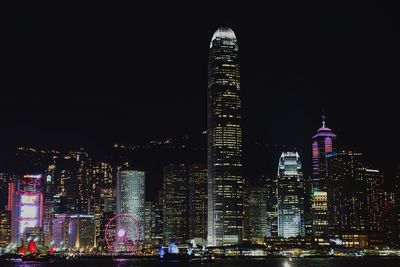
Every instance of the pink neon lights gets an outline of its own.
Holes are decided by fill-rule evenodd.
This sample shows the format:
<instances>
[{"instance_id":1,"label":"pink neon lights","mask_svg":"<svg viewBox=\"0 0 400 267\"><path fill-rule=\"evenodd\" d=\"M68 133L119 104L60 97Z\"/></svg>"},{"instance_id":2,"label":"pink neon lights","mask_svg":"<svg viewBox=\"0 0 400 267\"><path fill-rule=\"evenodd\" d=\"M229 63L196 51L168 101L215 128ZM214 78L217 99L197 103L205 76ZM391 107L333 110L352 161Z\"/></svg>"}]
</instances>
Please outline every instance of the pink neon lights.
<instances>
[{"instance_id":1,"label":"pink neon lights","mask_svg":"<svg viewBox=\"0 0 400 267\"><path fill-rule=\"evenodd\" d=\"M314 158L318 158L319 156L318 144L317 141L314 141L312 145L312 157Z\"/></svg>"},{"instance_id":2,"label":"pink neon lights","mask_svg":"<svg viewBox=\"0 0 400 267\"><path fill-rule=\"evenodd\" d=\"M330 137L326 137L325 140L325 153L331 153L332 151L332 139Z\"/></svg>"},{"instance_id":3,"label":"pink neon lights","mask_svg":"<svg viewBox=\"0 0 400 267\"><path fill-rule=\"evenodd\" d=\"M118 252L122 251L126 251L131 253L135 253L137 248L139 244L140 234L140 227L138 221L134 217L129 214L118 214L110 219L105 228L104 237L109 251Z\"/></svg>"}]
</instances>

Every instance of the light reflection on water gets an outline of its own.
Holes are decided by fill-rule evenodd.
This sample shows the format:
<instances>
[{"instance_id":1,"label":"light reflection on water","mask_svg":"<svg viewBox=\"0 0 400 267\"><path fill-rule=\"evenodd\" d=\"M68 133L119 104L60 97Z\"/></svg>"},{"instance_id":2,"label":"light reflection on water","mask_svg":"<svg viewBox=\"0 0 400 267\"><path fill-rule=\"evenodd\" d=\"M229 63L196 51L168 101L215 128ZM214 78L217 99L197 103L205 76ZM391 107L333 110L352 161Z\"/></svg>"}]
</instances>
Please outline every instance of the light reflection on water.
<instances>
[{"instance_id":1,"label":"light reflection on water","mask_svg":"<svg viewBox=\"0 0 400 267\"><path fill-rule=\"evenodd\" d=\"M251 259L217 259L216 263L210 264L202 264L198 261L194 262L160 262L156 259L145 260L137 259L84 259L62 260L58 260L46 262L25 262L20 260L16 261L12 261L0 260L0 267L161 267L217 267L373 267L377 266L394 267L400 267L400 257L397 258L307 258L309 259L294 258L291 260L287 258Z\"/></svg>"}]
</instances>

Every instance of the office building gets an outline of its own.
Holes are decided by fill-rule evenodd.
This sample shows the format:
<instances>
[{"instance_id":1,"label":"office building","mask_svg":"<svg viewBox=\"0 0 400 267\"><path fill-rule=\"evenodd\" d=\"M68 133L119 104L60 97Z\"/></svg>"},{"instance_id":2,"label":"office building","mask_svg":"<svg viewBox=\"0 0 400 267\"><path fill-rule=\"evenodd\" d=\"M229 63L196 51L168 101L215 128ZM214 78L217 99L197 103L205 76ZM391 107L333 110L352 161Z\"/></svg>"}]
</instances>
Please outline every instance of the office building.
<instances>
[{"instance_id":1,"label":"office building","mask_svg":"<svg viewBox=\"0 0 400 267\"><path fill-rule=\"evenodd\" d=\"M18 246L24 243L30 238L34 238L39 239L39 243L43 242L42 236L43 224L42 226L43 212L43 205L42 182L42 175L25 175L21 178L17 179L17 182L15 186L16 191L10 193L14 195L10 198L13 200L12 218L14 218L12 221L12 243Z\"/></svg>"},{"instance_id":2,"label":"office building","mask_svg":"<svg viewBox=\"0 0 400 267\"><path fill-rule=\"evenodd\" d=\"M301 163L299 154L296 152L283 152L279 160L278 171L277 210L278 208L278 236L286 238L305 236L304 204L304 182Z\"/></svg>"},{"instance_id":3,"label":"office building","mask_svg":"<svg viewBox=\"0 0 400 267\"><path fill-rule=\"evenodd\" d=\"M189 239L188 232L189 228L188 217L188 177L187 168L185 164L175 165L171 164L164 167L163 191L164 195L163 212L163 234L164 242L169 243L174 241L178 242L184 242Z\"/></svg>"},{"instance_id":4,"label":"office building","mask_svg":"<svg viewBox=\"0 0 400 267\"><path fill-rule=\"evenodd\" d=\"M3 248L10 244L11 240L11 212L9 211L1 211L0 209L0 248Z\"/></svg>"},{"instance_id":5,"label":"office building","mask_svg":"<svg viewBox=\"0 0 400 267\"><path fill-rule=\"evenodd\" d=\"M132 216L139 223L140 227L140 240L144 241L144 230L145 218L144 214L145 210L145 174L143 171L131 170L119 170L117 173L117 179L116 196L117 204L116 206L117 210L117 214L128 214Z\"/></svg>"},{"instance_id":6,"label":"office building","mask_svg":"<svg viewBox=\"0 0 400 267\"><path fill-rule=\"evenodd\" d=\"M69 222L69 248L82 249L88 251L92 248L96 246L95 235L95 223L93 215L71 215Z\"/></svg>"},{"instance_id":7,"label":"office building","mask_svg":"<svg viewBox=\"0 0 400 267\"><path fill-rule=\"evenodd\" d=\"M312 192L311 197L312 207L311 211L313 224L313 235L316 237L325 237L328 233L328 212L323 208L327 207L327 203L320 203L324 200L324 196L327 195L327 155L334 154L336 150L334 144L336 136L330 128L326 127L325 116L323 116L322 126L312 138Z\"/></svg>"},{"instance_id":8,"label":"office building","mask_svg":"<svg viewBox=\"0 0 400 267\"><path fill-rule=\"evenodd\" d=\"M220 28L213 34L210 44L208 74L208 117L207 121L208 127L208 139L208 244L212 246L229 245L241 242L243 238L243 190L244 180L243 175L242 148L241 107L239 62L238 43L234 31L229 28Z\"/></svg>"},{"instance_id":9,"label":"office building","mask_svg":"<svg viewBox=\"0 0 400 267\"><path fill-rule=\"evenodd\" d=\"M245 204L244 215L244 229L245 233L244 238L248 241L261 244L264 242L264 238L267 237L267 229L268 231L267 222L267 189L264 187L259 187L255 186L245 188L244 193Z\"/></svg>"},{"instance_id":10,"label":"office building","mask_svg":"<svg viewBox=\"0 0 400 267\"><path fill-rule=\"evenodd\" d=\"M207 171L206 166L199 164L195 164L188 166L188 186L189 190L188 201L188 213L189 239L195 239L197 243L202 243L206 241L207 237Z\"/></svg>"}]
</instances>

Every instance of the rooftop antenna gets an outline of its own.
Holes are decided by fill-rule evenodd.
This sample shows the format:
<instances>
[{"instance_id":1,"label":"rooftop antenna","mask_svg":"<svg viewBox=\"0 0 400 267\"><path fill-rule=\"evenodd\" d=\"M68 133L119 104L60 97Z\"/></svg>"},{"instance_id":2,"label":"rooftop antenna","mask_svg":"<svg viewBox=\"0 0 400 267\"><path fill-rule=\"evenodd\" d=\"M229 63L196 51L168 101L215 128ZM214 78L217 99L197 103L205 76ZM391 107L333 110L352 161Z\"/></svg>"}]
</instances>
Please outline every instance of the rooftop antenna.
<instances>
[{"instance_id":1,"label":"rooftop antenna","mask_svg":"<svg viewBox=\"0 0 400 267\"><path fill-rule=\"evenodd\" d=\"M326 120L325 122L326 117L323 111L322 118L322 128L325 128L326 126Z\"/></svg>"}]
</instances>

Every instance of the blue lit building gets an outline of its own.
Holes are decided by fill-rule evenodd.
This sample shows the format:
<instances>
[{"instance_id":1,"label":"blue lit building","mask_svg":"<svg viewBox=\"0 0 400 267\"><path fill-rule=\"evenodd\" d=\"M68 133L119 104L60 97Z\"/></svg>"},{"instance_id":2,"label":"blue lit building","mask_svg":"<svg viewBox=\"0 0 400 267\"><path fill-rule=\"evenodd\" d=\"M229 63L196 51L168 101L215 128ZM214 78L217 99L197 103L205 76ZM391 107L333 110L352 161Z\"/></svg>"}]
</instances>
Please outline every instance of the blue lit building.
<instances>
[{"instance_id":1,"label":"blue lit building","mask_svg":"<svg viewBox=\"0 0 400 267\"><path fill-rule=\"evenodd\" d=\"M278 235L285 238L301 236L305 236L304 211L304 183L299 153L295 152L283 152L279 160L278 171L278 188L277 192L278 200Z\"/></svg>"}]
</instances>

